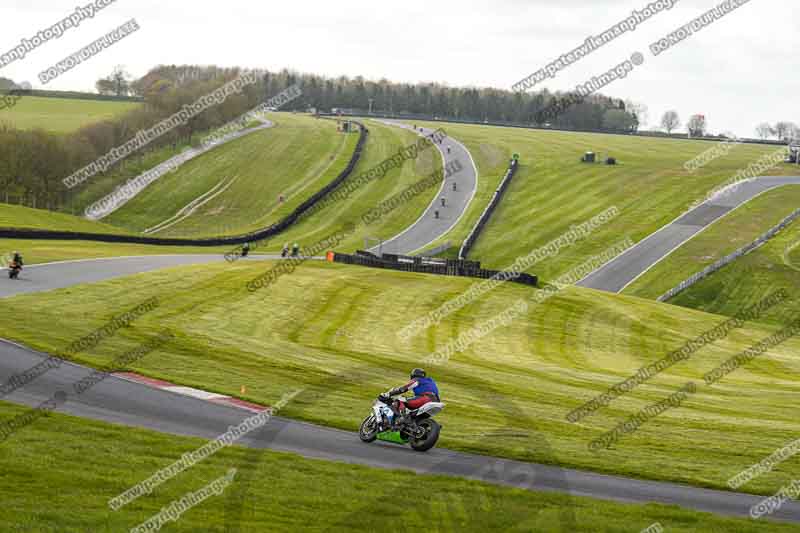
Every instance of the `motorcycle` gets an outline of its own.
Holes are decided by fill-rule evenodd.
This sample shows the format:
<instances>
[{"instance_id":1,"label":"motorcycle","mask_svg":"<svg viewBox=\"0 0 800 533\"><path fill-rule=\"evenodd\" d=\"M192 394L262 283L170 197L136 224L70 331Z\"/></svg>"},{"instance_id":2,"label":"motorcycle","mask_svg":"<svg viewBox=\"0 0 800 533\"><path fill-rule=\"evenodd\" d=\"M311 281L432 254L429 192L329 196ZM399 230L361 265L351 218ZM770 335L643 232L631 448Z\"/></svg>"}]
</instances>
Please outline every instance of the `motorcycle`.
<instances>
[{"instance_id":1,"label":"motorcycle","mask_svg":"<svg viewBox=\"0 0 800 533\"><path fill-rule=\"evenodd\" d=\"M430 402L415 410L408 410L403 418L397 417L391 407L392 399L387 394L380 395L372 408L373 413L362 422L359 432L359 436L362 441L368 443L378 440L400 444L409 444L413 450L423 452L427 451L435 446L439 438L441 426L432 418L444 408L445 404L438 402Z\"/></svg>"},{"instance_id":2,"label":"motorcycle","mask_svg":"<svg viewBox=\"0 0 800 533\"><path fill-rule=\"evenodd\" d=\"M20 265L12 262L9 266L8 271L9 269L9 279L17 279L22 268Z\"/></svg>"}]
</instances>

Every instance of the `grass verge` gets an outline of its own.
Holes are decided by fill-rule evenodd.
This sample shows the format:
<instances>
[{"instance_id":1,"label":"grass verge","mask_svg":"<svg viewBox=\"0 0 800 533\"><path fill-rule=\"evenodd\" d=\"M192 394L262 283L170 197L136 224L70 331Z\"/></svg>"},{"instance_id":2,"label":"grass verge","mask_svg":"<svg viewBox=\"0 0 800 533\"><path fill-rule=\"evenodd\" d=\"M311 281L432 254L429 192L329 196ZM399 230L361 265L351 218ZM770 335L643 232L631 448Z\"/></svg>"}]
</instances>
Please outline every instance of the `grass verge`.
<instances>
[{"instance_id":1,"label":"grass verge","mask_svg":"<svg viewBox=\"0 0 800 533\"><path fill-rule=\"evenodd\" d=\"M716 531L750 533L796 531L796 526L728 518L661 505L633 505L499 487L463 479L419 475L404 471L391 471L303 458L291 454L268 451L249 452L237 446L224 449L116 512L108 508L108 500L204 444L202 439L168 436L149 431L80 419L60 414L49 414L0 445L0 495L4 503L3 527L6 532L69 533L126 531L142 523L188 493L198 490L237 467L232 485L193 508L167 527L168 531L203 532L227 530L269 532L276 531L381 531L390 523L396 531L538 531L603 532L638 531L658 522L670 532ZM0 401L0 415L4 420L25 412L23 408ZM232 521L233 507L241 506L237 521ZM403 506L389 505L402 493Z\"/></svg>"}]
</instances>

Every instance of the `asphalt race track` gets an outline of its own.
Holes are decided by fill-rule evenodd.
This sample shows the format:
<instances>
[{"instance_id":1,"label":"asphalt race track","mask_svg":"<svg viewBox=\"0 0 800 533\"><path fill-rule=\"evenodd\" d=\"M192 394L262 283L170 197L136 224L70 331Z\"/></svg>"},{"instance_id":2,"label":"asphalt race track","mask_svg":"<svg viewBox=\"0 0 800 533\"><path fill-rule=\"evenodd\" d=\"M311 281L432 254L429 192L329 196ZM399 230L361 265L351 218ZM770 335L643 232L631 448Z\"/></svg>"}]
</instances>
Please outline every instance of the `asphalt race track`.
<instances>
[{"instance_id":1,"label":"asphalt race track","mask_svg":"<svg viewBox=\"0 0 800 533\"><path fill-rule=\"evenodd\" d=\"M465 146L450 137L446 137L438 147L444 159L445 168L450 162L459 161L462 168L448 177L428 208L416 222L401 233L383 242L381 246L377 246L369 250L374 253L380 252L393 254L408 255L422 249L450 231L461 218L474 197L477 186L477 170L471 155ZM381 122L411 130L412 126L395 121L383 120ZM422 131L422 135L430 135L434 130L419 127L417 131ZM458 190L452 191L452 185L455 181ZM445 198L445 207L441 206L441 198ZM439 219L435 218L435 211L439 211ZM447 153L448 146L452 150Z\"/></svg>"},{"instance_id":2,"label":"asphalt race track","mask_svg":"<svg viewBox=\"0 0 800 533\"><path fill-rule=\"evenodd\" d=\"M255 436L246 436L238 442L245 446L293 452L303 456L391 469L406 469L418 472L459 476L528 489L568 492L575 495L627 502L658 502L727 515L746 516L751 506L761 501L762 497L704 489L669 483L638 480L454 452L444 449L435 449L427 453L418 453L407 448L382 443L362 444L355 433L326 428L276 417ZM72 394L72 385L91 373L92 369L65 362L1 399L33 407L52 398L59 390L68 393L67 401L59 407L60 412L91 419L149 429L172 434L214 438L253 413L110 376L79 396ZM33 279L16 283L0 277L2 296L48 290L67 286L70 282L87 283L160 268L220 260L220 256L157 256L60 263L33 267L27 273ZM9 342L0 341L0 384L38 364L47 356ZM787 502L772 518L800 522L800 502ZM518 477L520 469L532 470L532 476ZM366 414L370 406L365 404L363 413L354 413L358 418ZM9 285L18 285L22 290L10 290Z\"/></svg>"},{"instance_id":3,"label":"asphalt race track","mask_svg":"<svg viewBox=\"0 0 800 533\"><path fill-rule=\"evenodd\" d=\"M211 254L162 255L108 258L59 262L36 265L25 266L17 281L8 280L5 269L0 269L0 298L69 287L75 285L101 281L165 268L224 261L224 256ZM246 260L265 260L278 258L280 256L256 255L246 258Z\"/></svg>"},{"instance_id":4,"label":"asphalt race track","mask_svg":"<svg viewBox=\"0 0 800 533\"><path fill-rule=\"evenodd\" d=\"M800 177L760 177L751 181L743 182L729 194L719 195L703 203L641 241L627 251L581 280L576 285L615 293L622 292L625 288L684 243L734 209L746 203L761 194L777 187L788 185L800 184Z\"/></svg>"}]
</instances>

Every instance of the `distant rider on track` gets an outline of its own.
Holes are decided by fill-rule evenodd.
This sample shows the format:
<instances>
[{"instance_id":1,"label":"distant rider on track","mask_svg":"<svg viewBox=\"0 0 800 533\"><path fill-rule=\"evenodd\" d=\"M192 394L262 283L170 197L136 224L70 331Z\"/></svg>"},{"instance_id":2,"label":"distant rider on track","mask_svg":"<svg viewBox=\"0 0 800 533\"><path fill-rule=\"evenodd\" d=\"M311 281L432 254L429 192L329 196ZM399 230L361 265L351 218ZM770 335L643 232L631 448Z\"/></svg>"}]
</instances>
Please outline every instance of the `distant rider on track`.
<instances>
[{"instance_id":1,"label":"distant rider on track","mask_svg":"<svg viewBox=\"0 0 800 533\"><path fill-rule=\"evenodd\" d=\"M20 253L14 250L13 256L9 264L9 277L13 279L17 278L18 275L22 268L24 264L23 259Z\"/></svg>"}]
</instances>

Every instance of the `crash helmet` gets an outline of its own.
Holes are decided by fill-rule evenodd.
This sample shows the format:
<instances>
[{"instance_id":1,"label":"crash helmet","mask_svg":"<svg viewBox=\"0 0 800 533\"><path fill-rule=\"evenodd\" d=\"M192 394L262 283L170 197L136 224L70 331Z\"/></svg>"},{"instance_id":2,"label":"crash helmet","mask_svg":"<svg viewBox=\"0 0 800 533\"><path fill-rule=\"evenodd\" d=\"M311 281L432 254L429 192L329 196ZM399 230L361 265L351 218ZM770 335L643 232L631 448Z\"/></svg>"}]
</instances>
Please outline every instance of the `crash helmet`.
<instances>
[{"instance_id":1,"label":"crash helmet","mask_svg":"<svg viewBox=\"0 0 800 533\"><path fill-rule=\"evenodd\" d=\"M423 369L419 368L415 368L411 373L410 375L411 379L419 378L423 378L426 377L426 373Z\"/></svg>"}]
</instances>

